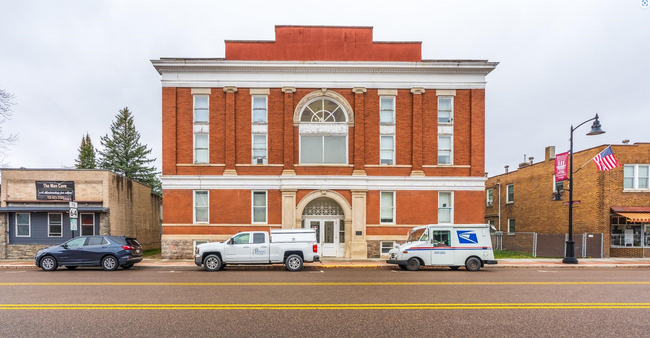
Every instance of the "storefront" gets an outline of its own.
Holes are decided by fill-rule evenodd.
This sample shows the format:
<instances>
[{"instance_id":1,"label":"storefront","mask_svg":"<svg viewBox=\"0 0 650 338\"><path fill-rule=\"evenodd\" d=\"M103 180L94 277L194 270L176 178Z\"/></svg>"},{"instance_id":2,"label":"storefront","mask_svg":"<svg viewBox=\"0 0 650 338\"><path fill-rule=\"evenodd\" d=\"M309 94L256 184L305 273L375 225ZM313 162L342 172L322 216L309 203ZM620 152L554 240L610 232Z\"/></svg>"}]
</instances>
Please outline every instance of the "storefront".
<instances>
[{"instance_id":1,"label":"storefront","mask_svg":"<svg viewBox=\"0 0 650 338\"><path fill-rule=\"evenodd\" d=\"M612 207L612 212L610 217L611 231L611 248L612 256L623 257L650 257L650 207Z\"/></svg>"}]
</instances>

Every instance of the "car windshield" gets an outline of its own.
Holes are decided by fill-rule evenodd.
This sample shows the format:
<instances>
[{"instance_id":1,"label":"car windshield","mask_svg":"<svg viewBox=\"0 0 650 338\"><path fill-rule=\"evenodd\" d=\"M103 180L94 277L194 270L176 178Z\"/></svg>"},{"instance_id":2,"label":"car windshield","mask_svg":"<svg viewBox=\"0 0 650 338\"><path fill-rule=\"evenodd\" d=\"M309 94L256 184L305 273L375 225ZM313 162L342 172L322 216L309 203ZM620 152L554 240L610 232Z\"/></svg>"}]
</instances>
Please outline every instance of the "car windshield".
<instances>
[{"instance_id":1,"label":"car windshield","mask_svg":"<svg viewBox=\"0 0 650 338\"><path fill-rule=\"evenodd\" d=\"M426 228L420 228L422 229L413 230L410 232L408 237L407 242L419 241L425 232L426 230ZM427 238L423 239L421 240L427 240L425 239Z\"/></svg>"}]
</instances>

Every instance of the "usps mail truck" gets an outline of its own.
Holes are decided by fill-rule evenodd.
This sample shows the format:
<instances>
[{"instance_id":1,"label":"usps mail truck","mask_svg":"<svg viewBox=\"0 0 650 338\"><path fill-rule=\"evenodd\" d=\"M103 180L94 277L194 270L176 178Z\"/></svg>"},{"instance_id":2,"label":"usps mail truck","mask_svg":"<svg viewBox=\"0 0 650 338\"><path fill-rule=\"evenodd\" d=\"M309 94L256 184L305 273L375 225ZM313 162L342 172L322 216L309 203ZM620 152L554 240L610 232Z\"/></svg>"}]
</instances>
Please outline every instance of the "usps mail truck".
<instances>
[{"instance_id":1,"label":"usps mail truck","mask_svg":"<svg viewBox=\"0 0 650 338\"><path fill-rule=\"evenodd\" d=\"M411 271L417 270L422 266L447 266L455 270L463 266L470 271L477 271L486 264L497 264L493 253L488 224L434 224L413 228L408 234L406 244L397 245L389 251L389 258L386 262L390 264L397 264L400 268Z\"/></svg>"}]
</instances>

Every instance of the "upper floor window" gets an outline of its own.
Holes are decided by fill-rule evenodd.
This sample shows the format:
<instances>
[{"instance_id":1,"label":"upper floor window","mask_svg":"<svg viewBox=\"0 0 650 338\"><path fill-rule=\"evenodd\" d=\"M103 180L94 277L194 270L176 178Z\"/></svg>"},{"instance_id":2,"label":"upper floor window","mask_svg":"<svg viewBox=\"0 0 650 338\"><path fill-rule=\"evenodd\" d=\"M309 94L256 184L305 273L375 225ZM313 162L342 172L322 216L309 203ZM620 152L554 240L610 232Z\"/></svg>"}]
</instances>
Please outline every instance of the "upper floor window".
<instances>
[{"instance_id":1,"label":"upper floor window","mask_svg":"<svg viewBox=\"0 0 650 338\"><path fill-rule=\"evenodd\" d=\"M395 96L381 96L380 99L380 124L395 124Z\"/></svg>"},{"instance_id":2,"label":"upper floor window","mask_svg":"<svg viewBox=\"0 0 650 338\"><path fill-rule=\"evenodd\" d=\"M514 186L513 184L509 184L508 186L507 184L507 197L506 201L507 203L511 203L514 202Z\"/></svg>"},{"instance_id":3,"label":"upper floor window","mask_svg":"<svg viewBox=\"0 0 650 338\"><path fill-rule=\"evenodd\" d=\"M206 95L194 95L194 123L209 123L209 97Z\"/></svg>"},{"instance_id":4,"label":"upper floor window","mask_svg":"<svg viewBox=\"0 0 650 338\"><path fill-rule=\"evenodd\" d=\"M306 104L302 111L300 119L300 164L347 164L348 151L347 138L348 134L347 115L343 107L333 100L329 98L317 98Z\"/></svg>"},{"instance_id":5,"label":"upper floor window","mask_svg":"<svg viewBox=\"0 0 650 338\"><path fill-rule=\"evenodd\" d=\"M452 136L448 135L441 135L438 139L438 164L447 165L452 165Z\"/></svg>"},{"instance_id":6,"label":"upper floor window","mask_svg":"<svg viewBox=\"0 0 650 338\"><path fill-rule=\"evenodd\" d=\"M209 134L194 134L194 163L209 163Z\"/></svg>"},{"instance_id":7,"label":"upper floor window","mask_svg":"<svg viewBox=\"0 0 650 338\"><path fill-rule=\"evenodd\" d=\"M441 124L448 124L452 123L453 119L453 97L440 96L438 99L438 122Z\"/></svg>"},{"instance_id":8,"label":"upper floor window","mask_svg":"<svg viewBox=\"0 0 650 338\"><path fill-rule=\"evenodd\" d=\"M488 206L492 206L493 204L493 189L489 189L487 190L486 201L486 205Z\"/></svg>"},{"instance_id":9,"label":"upper floor window","mask_svg":"<svg viewBox=\"0 0 650 338\"><path fill-rule=\"evenodd\" d=\"M643 189L650 189L650 164L624 164L624 190Z\"/></svg>"},{"instance_id":10,"label":"upper floor window","mask_svg":"<svg viewBox=\"0 0 650 338\"><path fill-rule=\"evenodd\" d=\"M452 223L453 208L452 205L452 192L439 192L438 201L439 206L438 209L439 210L438 215L438 224L447 223Z\"/></svg>"},{"instance_id":11,"label":"upper floor window","mask_svg":"<svg viewBox=\"0 0 650 338\"><path fill-rule=\"evenodd\" d=\"M267 109L268 101L266 95L254 95L252 98L253 103L252 112L253 123L267 123L267 115L268 107Z\"/></svg>"},{"instance_id":12,"label":"upper floor window","mask_svg":"<svg viewBox=\"0 0 650 338\"><path fill-rule=\"evenodd\" d=\"M253 134L253 164L267 164L267 134Z\"/></svg>"},{"instance_id":13,"label":"upper floor window","mask_svg":"<svg viewBox=\"0 0 650 338\"><path fill-rule=\"evenodd\" d=\"M394 165L394 135L382 135L380 138L380 164L389 165Z\"/></svg>"}]
</instances>

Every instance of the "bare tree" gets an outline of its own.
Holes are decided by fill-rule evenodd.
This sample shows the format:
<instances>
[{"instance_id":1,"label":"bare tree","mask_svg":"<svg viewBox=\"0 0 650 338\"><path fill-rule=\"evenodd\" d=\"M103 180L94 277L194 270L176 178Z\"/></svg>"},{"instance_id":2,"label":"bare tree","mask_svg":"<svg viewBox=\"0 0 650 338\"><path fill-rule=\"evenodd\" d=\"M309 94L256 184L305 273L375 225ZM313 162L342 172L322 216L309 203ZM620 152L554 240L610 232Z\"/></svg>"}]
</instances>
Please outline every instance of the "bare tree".
<instances>
[{"instance_id":1,"label":"bare tree","mask_svg":"<svg viewBox=\"0 0 650 338\"><path fill-rule=\"evenodd\" d=\"M14 95L0 88L0 167L4 167L9 164L5 161L7 156L7 152L10 146L14 144L18 140L18 136L14 134L5 135L2 129L2 124L11 118L13 114L12 106L16 104L12 102Z\"/></svg>"}]
</instances>

